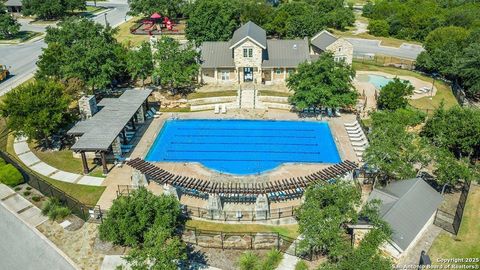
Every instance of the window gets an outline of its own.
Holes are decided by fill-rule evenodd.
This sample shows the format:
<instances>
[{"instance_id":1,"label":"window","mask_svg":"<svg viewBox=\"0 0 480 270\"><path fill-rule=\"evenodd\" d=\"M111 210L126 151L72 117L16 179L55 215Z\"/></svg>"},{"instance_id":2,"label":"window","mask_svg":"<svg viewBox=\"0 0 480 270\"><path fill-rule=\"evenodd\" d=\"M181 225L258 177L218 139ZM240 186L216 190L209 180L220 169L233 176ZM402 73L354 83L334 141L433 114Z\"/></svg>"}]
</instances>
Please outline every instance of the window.
<instances>
[{"instance_id":1,"label":"window","mask_svg":"<svg viewBox=\"0 0 480 270\"><path fill-rule=\"evenodd\" d=\"M229 80L230 76L230 72L228 71L222 71L221 74L221 79L222 81L226 81Z\"/></svg>"},{"instance_id":2,"label":"window","mask_svg":"<svg viewBox=\"0 0 480 270\"><path fill-rule=\"evenodd\" d=\"M249 57L249 58L253 57L253 49L251 48L244 48L243 51L243 57L245 58Z\"/></svg>"},{"instance_id":3,"label":"window","mask_svg":"<svg viewBox=\"0 0 480 270\"><path fill-rule=\"evenodd\" d=\"M334 59L335 62L339 62L344 61L342 62L346 61L346 57L344 56L338 56L334 57Z\"/></svg>"},{"instance_id":4,"label":"window","mask_svg":"<svg viewBox=\"0 0 480 270\"><path fill-rule=\"evenodd\" d=\"M287 72L289 75L293 73L294 70L292 69L287 69Z\"/></svg>"},{"instance_id":5,"label":"window","mask_svg":"<svg viewBox=\"0 0 480 270\"><path fill-rule=\"evenodd\" d=\"M342 47L339 47L338 50L338 52L341 52L342 51Z\"/></svg>"},{"instance_id":6,"label":"window","mask_svg":"<svg viewBox=\"0 0 480 270\"><path fill-rule=\"evenodd\" d=\"M279 68L275 70L276 74L279 75L280 75L282 71L281 70L280 68Z\"/></svg>"}]
</instances>

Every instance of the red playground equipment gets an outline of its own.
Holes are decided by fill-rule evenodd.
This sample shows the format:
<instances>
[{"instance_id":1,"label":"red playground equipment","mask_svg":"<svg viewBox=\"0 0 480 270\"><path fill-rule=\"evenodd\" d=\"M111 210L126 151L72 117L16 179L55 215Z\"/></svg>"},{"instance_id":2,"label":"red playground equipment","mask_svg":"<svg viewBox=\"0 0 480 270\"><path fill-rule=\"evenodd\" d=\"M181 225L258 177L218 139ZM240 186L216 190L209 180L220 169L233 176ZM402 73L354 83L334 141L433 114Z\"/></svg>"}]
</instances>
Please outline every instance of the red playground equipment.
<instances>
[{"instance_id":1,"label":"red playground equipment","mask_svg":"<svg viewBox=\"0 0 480 270\"><path fill-rule=\"evenodd\" d=\"M143 20L142 24L143 28L142 30L150 35L154 33L161 33L164 29L168 31L175 32L179 31L174 29L174 25L175 25L168 17L164 16L162 17L159 13L155 13L150 16L150 18Z\"/></svg>"}]
</instances>

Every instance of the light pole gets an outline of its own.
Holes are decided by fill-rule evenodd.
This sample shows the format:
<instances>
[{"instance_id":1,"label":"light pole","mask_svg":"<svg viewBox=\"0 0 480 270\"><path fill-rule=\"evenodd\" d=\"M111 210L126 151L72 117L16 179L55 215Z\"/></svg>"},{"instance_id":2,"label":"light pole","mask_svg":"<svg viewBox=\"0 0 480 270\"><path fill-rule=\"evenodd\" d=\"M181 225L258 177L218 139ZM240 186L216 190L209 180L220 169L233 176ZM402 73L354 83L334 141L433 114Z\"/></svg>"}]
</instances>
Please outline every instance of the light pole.
<instances>
[{"instance_id":1,"label":"light pole","mask_svg":"<svg viewBox=\"0 0 480 270\"><path fill-rule=\"evenodd\" d=\"M108 26L107 13L104 13L105 25L106 26Z\"/></svg>"}]
</instances>

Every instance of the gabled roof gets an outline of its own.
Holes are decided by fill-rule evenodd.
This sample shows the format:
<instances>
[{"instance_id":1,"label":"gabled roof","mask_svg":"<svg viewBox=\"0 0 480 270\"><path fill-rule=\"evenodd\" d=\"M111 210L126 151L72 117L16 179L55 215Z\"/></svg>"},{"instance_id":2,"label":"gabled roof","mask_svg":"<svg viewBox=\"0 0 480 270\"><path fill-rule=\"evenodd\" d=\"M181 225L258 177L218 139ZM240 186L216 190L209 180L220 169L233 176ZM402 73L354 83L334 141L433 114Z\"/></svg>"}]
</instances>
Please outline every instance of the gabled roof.
<instances>
[{"instance_id":1,"label":"gabled roof","mask_svg":"<svg viewBox=\"0 0 480 270\"><path fill-rule=\"evenodd\" d=\"M324 30L320 32L313 37L311 39L310 43L316 47L324 51L325 51L327 47L339 39L337 38L329 32L325 30Z\"/></svg>"},{"instance_id":2,"label":"gabled roof","mask_svg":"<svg viewBox=\"0 0 480 270\"><path fill-rule=\"evenodd\" d=\"M201 46L201 64L202 68L228 67L235 67L232 50L229 47L229 42L203 42Z\"/></svg>"},{"instance_id":3,"label":"gabled roof","mask_svg":"<svg viewBox=\"0 0 480 270\"><path fill-rule=\"evenodd\" d=\"M266 31L262 28L254 23L250 21L243 25L235 31L231 40L230 41L230 49L232 49L245 40L248 39L260 46L262 49L266 49L267 43L266 35Z\"/></svg>"},{"instance_id":4,"label":"gabled roof","mask_svg":"<svg viewBox=\"0 0 480 270\"><path fill-rule=\"evenodd\" d=\"M21 0L9 0L5 2L4 5L7 6L13 6L17 7L18 6L22 6L22 4Z\"/></svg>"},{"instance_id":5,"label":"gabled roof","mask_svg":"<svg viewBox=\"0 0 480 270\"><path fill-rule=\"evenodd\" d=\"M297 67L300 63L311 60L310 59L308 41L307 39L300 39L296 40L267 40L267 50L262 63L262 67Z\"/></svg>"},{"instance_id":6,"label":"gabled roof","mask_svg":"<svg viewBox=\"0 0 480 270\"><path fill-rule=\"evenodd\" d=\"M413 179L396 181L384 188L378 189L374 189L370 195L368 200L379 199L382 203L380 209L380 217L389 224L393 230L392 239L402 250L406 250L411 243L420 232L439 206L443 199L442 196L423 180L418 178Z\"/></svg>"}]
</instances>

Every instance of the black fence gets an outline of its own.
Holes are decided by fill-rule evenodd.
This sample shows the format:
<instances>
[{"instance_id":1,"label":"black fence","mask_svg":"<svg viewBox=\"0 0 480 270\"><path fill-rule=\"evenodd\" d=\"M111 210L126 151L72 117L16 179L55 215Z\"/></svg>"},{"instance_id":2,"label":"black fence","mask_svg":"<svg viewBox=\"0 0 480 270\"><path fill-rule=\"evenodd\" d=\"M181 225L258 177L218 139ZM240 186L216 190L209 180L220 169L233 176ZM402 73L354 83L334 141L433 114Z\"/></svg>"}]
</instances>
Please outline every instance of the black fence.
<instances>
[{"instance_id":1,"label":"black fence","mask_svg":"<svg viewBox=\"0 0 480 270\"><path fill-rule=\"evenodd\" d=\"M415 60L407 59L397 57L381 55L367 54L354 54L353 57L354 61L372 65L381 66L385 67L386 66L394 67L409 70L414 70L416 62Z\"/></svg>"},{"instance_id":2,"label":"black fence","mask_svg":"<svg viewBox=\"0 0 480 270\"><path fill-rule=\"evenodd\" d=\"M317 256L311 249L301 247L298 240L273 232L231 232L217 231L203 230L193 227L186 226L183 231L182 238L184 242L207 248L215 248L225 250L270 250L275 249L284 253L310 261Z\"/></svg>"},{"instance_id":3,"label":"black fence","mask_svg":"<svg viewBox=\"0 0 480 270\"><path fill-rule=\"evenodd\" d=\"M298 208L297 206L286 207L282 208L274 208L267 211L244 210L232 211L224 211L212 210L204 208L182 205L184 215L189 218L194 217L208 220L225 221L239 221L237 222L276 220L284 218L295 217L295 213ZM118 185L117 192L117 196L127 196L139 187L129 185Z\"/></svg>"},{"instance_id":4,"label":"black fence","mask_svg":"<svg viewBox=\"0 0 480 270\"><path fill-rule=\"evenodd\" d=\"M48 182L41 176L36 173L28 168L22 166L20 161L5 151L0 150L0 157L4 159L7 163L11 164L20 171L26 183L37 190L45 196L58 198L61 202L71 210L73 214L77 216L86 221L93 217L97 218L101 218L101 214L94 215L95 213L95 209L98 209L98 206L88 205L84 204Z\"/></svg>"},{"instance_id":5,"label":"black fence","mask_svg":"<svg viewBox=\"0 0 480 270\"><path fill-rule=\"evenodd\" d=\"M438 209L435 216L434 224L451 233L457 235L460 228L461 223L468 195L470 188L471 182L465 182L462 188L461 192L456 209L455 214L449 213L445 211Z\"/></svg>"}]
</instances>

